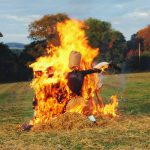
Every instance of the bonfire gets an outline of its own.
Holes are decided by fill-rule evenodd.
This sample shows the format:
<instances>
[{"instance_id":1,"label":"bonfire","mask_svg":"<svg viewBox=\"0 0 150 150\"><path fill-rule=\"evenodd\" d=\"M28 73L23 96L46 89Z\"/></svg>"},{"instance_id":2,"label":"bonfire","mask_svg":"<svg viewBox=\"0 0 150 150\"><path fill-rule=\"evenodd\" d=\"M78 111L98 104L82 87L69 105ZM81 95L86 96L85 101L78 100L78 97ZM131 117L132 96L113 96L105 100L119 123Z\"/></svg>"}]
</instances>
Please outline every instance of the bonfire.
<instances>
[{"instance_id":1,"label":"bonfire","mask_svg":"<svg viewBox=\"0 0 150 150\"><path fill-rule=\"evenodd\" d=\"M98 53L98 49L89 46L87 38L83 29L86 27L84 23L80 21L76 20L67 20L67 21L56 24L56 28L60 38L60 46L55 46L50 44L47 49L47 55L40 57L33 63L29 66L33 69L34 75L31 85L35 92L34 103L34 116L31 120L29 124L33 126L42 123L49 123L63 115L67 113L77 113L82 115L88 118L86 111L90 110L90 115L109 116L113 117L117 116L117 112L118 102L117 96L112 95L110 104L103 105L103 107L96 103L94 97L96 86L99 80L97 74L93 74L85 76L84 83L82 89L82 97L78 98L75 96L73 96L70 90L67 85L66 74L71 71L68 66L69 60L69 55L72 50L76 50L82 54L82 57L80 66L82 70L89 69L91 68L92 60L96 57ZM74 101L78 101L73 105L69 105L69 102ZM104 68L99 68L103 71L104 71ZM80 102L79 99L83 99ZM89 98L90 100L90 106L89 103ZM88 103L88 107L86 106Z\"/></svg>"}]
</instances>

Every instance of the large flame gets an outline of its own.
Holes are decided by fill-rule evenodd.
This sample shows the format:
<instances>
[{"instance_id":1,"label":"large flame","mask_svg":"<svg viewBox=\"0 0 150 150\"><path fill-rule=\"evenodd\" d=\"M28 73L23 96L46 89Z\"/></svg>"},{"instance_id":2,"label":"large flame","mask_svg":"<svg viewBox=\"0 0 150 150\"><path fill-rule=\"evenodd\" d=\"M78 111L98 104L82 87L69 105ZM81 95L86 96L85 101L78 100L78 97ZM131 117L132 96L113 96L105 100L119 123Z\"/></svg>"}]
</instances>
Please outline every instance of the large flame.
<instances>
[{"instance_id":1,"label":"large flame","mask_svg":"<svg viewBox=\"0 0 150 150\"><path fill-rule=\"evenodd\" d=\"M70 71L68 66L69 60L69 55L72 50L79 51L82 55L81 65L81 69L87 69L91 68L91 64L94 58L98 53L98 49L93 48L88 45L88 41L86 37L83 28L86 26L83 22L75 20L68 20L57 24L57 32L59 33L60 41L60 45L58 46L50 45L51 49L47 49L48 56L39 57L36 62L29 66L33 69L35 78L32 81L31 85L35 92L35 98L37 101L37 105L35 108L35 117L32 121L34 124L40 122L47 122L61 114L65 112L66 110L66 106L71 99L72 99L71 95L71 91L69 89L67 85L66 74ZM82 102L78 106L74 106L66 111L83 113L89 108L93 114L99 112L105 114L112 114L112 116L117 115L115 111L117 106L115 100L115 103L110 104L104 108L99 108L94 101L93 98L94 93L98 79L96 74L91 74L93 75L88 75L85 79L82 92L83 98ZM84 105L87 104L87 106Z\"/></svg>"}]
</instances>

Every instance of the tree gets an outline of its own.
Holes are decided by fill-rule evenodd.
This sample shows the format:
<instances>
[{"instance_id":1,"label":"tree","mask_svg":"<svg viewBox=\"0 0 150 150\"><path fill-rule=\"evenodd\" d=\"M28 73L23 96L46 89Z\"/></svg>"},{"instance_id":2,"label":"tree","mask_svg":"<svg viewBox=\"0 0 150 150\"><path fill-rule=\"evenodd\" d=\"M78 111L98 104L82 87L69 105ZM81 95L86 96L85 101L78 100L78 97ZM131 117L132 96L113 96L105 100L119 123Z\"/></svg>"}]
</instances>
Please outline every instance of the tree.
<instances>
[{"instance_id":1,"label":"tree","mask_svg":"<svg viewBox=\"0 0 150 150\"><path fill-rule=\"evenodd\" d=\"M30 37L33 41L31 44L27 45L26 45L25 49L19 57L20 63L23 67L22 73L23 72L28 72L26 77L25 78L31 77L32 76L32 72L30 68L28 66L34 61L39 57L46 54L46 50L45 50L47 46L57 46L60 44L59 37L58 33L56 29L56 23L64 21L70 18L65 14L57 13L59 14L51 15L46 15L44 16L40 19L33 22L29 25L29 39Z\"/></svg>"},{"instance_id":2,"label":"tree","mask_svg":"<svg viewBox=\"0 0 150 150\"><path fill-rule=\"evenodd\" d=\"M46 51L45 50L47 44L45 40L43 41L35 41L25 46L25 47L24 51L20 54L19 59L19 63L21 67L21 75L23 80L27 80L32 78L32 69L30 68L29 67L30 64L34 62L37 58L43 55L45 55Z\"/></svg>"},{"instance_id":3,"label":"tree","mask_svg":"<svg viewBox=\"0 0 150 150\"><path fill-rule=\"evenodd\" d=\"M141 55L140 60L139 62L139 56L135 54L129 55L128 55L126 59L124 71L127 72L137 72L146 71L150 71L150 53L148 51L144 51Z\"/></svg>"},{"instance_id":4,"label":"tree","mask_svg":"<svg viewBox=\"0 0 150 150\"><path fill-rule=\"evenodd\" d=\"M27 45L26 45L24 50L21 54L19 58L21 62L23 65L29 67L27 66L36 60L36 59L42 55L44 55L46 51L45 52L46 44L47 44L46 41L35 41L31 43Z\"/></svg>"},{"instance_id":5,"label":"tree","mask_svg":"<svg viewBox=\"0 0 150 150\"><path fill-rule=\"evenodd\" d=\"M129 72L133 72L146 71L150 70L150 50L150 41L149 43L150 37L150 26L149 26L145 28L141 30L140 30L135 34L132 35L130 40L127 43L126 59L125 66L125 70ZM140 47L140 51L141 51L139 56L139 45Z\"/></svg>"},{"instance_id":6,"label":"tree","mask_svg":"<svg viewBox=\"0 0 150 150\"><path fill-rule=\"evenodd\" d=\"M3 35L0 31L0 37L3 37Z\"/></svg>"},{"instance_id":7,"label":"tree","mask_svg":"<svg viewBox=\"0 0 150 150\"><path fill-rule=\"evenodd\" d=\"M86 30L86 32L89 42L90 45L95 48L100 48L102 52L105 48L105 51L108 47L108 43L110 42L111 28L111 24L107 22L102 21L97 19L92 18L88 18L90 19L85 20L85 22L88 27L89 28L84 29Z\"/></svg>"},{"instance_id":8,"label":"tree","mask_svg":"<svg viewBox=\"0 0 150 150\"><path fill-rule=\"evenodd\" d=\"M60 14L50 15L46 15L44 16L40 19L33 22L29 25L29 37L35 41L47 40L55 45L58 45L59 43L59 39L58 34L56 30L56 26L55 28L56 23L64 21L70 18L65 14L58 13Z\"/></svg>"},{"instance_id":9,"label":"tree","mask_svg":"<svg viewBox=\"0 0 150 150\"><path fill-rule=\"evenodd\" d=\"M144 49L145 51L149 51L150 53L150 25L148 25L148 26L142 29L137 32L137 36L138 38L142 38L144 43Z\"/></svg>"},{"instance_id":10,"label":"tree","mask_svg":"<svg viewBox=\"0 0 150 150\"><path fill-rule=\"evenodd\" d=\"M110 23L96 19L92 18L90 18L84 21L87 26L84 29L88 38L89 42L90 45L95 48L99 48L100 50L101 55L96 58L100 59L101 56L101 60L106 61L114 60L118 63L122 61L122 54L124 51L125 46L125 42L126 42L124 37L123 34L118 31L113 30ZM52 46L57 46L60 44L59 37L58 33L56 29L56 23L69 19L69 17L65 14L57 14L55 15L46 15L40 19L34 22L29 25L29 30L30 34L29 37L33 39L35 41L42 41L42 40L47 42L49 46L54 45Z\"/></svg>"},{"instance_id":11,"label":"tree","mask_svg":"<svg viewBox=\"0 0 150 150\"><path fill-rule=\"evenodd\" d=\"M111 35L111 40L109 44L109 50L107 55L110 57L110 61L111 60L115 63L123 63L123 62L125 59L126 43L125 37L124 37L122 33L118 31L112 30Z\"/></svg>"},{"instance_id":12,"label":"tree","mask_svg":"<svg viewBox=\"0 0 150 150\"><path fill-rule=\"evenodd\" d=\"M5 82L16 81L18 77L18 69L17 56L11 52L7 45L6 45L2 43L0 43L0 82Z\"/></svg>"},{"instance_id":13,"label":"tree","mask_svg":"<svg viewBox=\"0 0 150 150\"><path fill-rule=\"evenodd\" d=\"M113 30L110 23L108 22L107 22L92 18L88 18L90 19L85 20L86 25L89 26L85 29L89 42L89 44L93 47L99 48L100 52L100 54L97 58L102 60L100 61L108 61L112 60L116 62L117 63L121 62L123 58L123 55L122 55L125 50L126 45L125 47L126 42L124 37L122 33L118 31Z\"/></svg>"},{"instance_id":14,"label":"tree","mask_svg":"<svg viewBox=\"0 0 150 150\"><path fill-rule=\"evenodd\" d=\"M134 50L134 51L139 49L139 42L141 44L141 48L142 52L144 49L143 40L140 36L139 38L137 34L134 34L130 37L132 38L128 41L127 42L127 53L132 50Z\"/></svg>"}]
</instances>

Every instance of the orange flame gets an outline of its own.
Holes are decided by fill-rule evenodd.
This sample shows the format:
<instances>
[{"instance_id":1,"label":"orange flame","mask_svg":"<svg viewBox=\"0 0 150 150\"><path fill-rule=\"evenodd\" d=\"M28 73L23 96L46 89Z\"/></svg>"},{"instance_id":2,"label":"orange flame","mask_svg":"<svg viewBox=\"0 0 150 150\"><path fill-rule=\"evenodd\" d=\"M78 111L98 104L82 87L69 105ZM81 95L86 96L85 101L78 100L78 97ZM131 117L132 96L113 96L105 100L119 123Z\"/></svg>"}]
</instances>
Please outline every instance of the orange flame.
<instances>
[{"instance_id":1,"label":"orange flame","mask_svg":"<svg viewBox=\"0 0 150 150\"><path fill-rule=\"evenodd\" d=\"M72 50L76 50L82 54L81 69L87 69L91 68L91 64L94 58L98 53L98 49L93 48L88 45L88 41L85 35L83 28L85 25L83 22L75 20L68 20L57 24L57 30L59 34L61 44L58 46L52 46L47 51L49 55L38 58L37 61L30 65L34 72L35 77L32 82L31 85L35 92L35 98L37 102L37 106L35 108L35 119L31 121L34 123L51 121L50 119L54 118L66 111L66 106L68 102L71 98L70 94L71 92L67 86L66 73L70 71L68 66L69 60L69 55ZM76 107L71 108L67 111L83 113L84 107L87 103L87 109L88 105L92 105L92 113L96 113L99 109L98 110L95 103L93 100L94 91L96 86L96 82L97 75L93 74L87 76L84 81L83 90L83 98L85 102L80 104ZM115 116L115 109L117 106L117 98L115 98L115 102L111 105L106 105L103 109L103 114L112 114L112 116ZM90 99L91 103L87 101Z\"/></svg>"},{"instance_id":2,"label":"orange flame","mask_svg":"<svg viewBox=\"0 0 150 150\"><path fill-rule=\"evenodd\" d=\"M111 96L112 104L108 104L104 107L103 111L104 115L109 115L114 117L117 116L116 112L116 108L118 107L118 100L116 95L112 95L114 96Z\"/></svg>"}]
</instances>

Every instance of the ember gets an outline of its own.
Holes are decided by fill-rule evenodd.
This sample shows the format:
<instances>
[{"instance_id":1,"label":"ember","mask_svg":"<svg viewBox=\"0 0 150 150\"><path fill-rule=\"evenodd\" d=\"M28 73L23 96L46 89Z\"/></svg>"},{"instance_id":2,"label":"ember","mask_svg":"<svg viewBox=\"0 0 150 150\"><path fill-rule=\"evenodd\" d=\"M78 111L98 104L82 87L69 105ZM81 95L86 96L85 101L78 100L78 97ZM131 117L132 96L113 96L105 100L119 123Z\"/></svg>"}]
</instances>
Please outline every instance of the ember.
<instances>
[{"instance_id":1,"label":"ember","mask_svg":"<svg viewBox=\"0 0 150 150\"><path fill-rule=\"evenodd\" d=\"M116 116L116 109L118 105L117 99L116 95L111 97L112 103L102 107L101 105L95 103L94 98L94 93L98 82L98 78L97 74L87 75L84 79L84 83L82 89L82 97L78 97L74 96L68 87L67 82L66 75L70 70L68 66L69 60L69 55L72 50L76 50L82 54L81 65L80 63L81 70L83 70L91 68L91 65L94 58L98 53L98 49L91 48L88 44L88 41L85 35L83 28L85 25L83 22L75 20L69 20L62 23L57 23L57 30L59 34L61 44L58 46L49 46L50 48L46 50L49 55L38 58L37 61L30 65L34 72L35 77L32 82L31 85L35 92L35 99L36 103L35 110L35 115L33 119L29 123L33 125L39 123L46 123L66 112L77 112L81 114L87 115L90 109L90 115L95 114L99 114L112 116L112 117ZM72 101L72 105L70 104Z\"/></svg>"}]
</instances>

